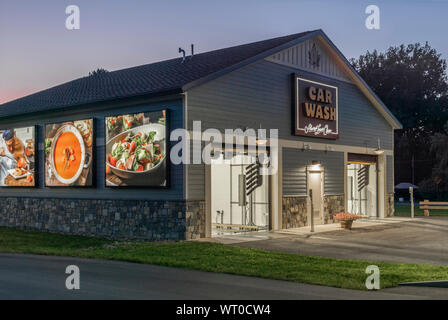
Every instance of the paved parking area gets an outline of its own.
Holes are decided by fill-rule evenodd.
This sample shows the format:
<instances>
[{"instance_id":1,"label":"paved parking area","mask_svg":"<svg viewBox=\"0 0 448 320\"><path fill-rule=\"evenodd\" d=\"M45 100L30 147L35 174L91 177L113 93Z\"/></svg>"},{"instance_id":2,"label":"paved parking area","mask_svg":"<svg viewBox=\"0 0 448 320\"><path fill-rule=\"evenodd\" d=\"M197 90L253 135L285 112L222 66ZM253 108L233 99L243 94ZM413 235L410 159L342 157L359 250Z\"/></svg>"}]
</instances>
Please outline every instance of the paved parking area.
<instances>
[{"instance_id":1,"label":"paved parking area","mask_svg":"<svg viewBox=\"0 0 448 320\"><path fill-rule=\"evenodd\" d=\"M332 228L328 231L324 231L313 234L309 233L273 233L263 236L259 235L250 239L230 242L232 245L316 256L377 261L424 264L441 265L448 265L448 218L442 217L426 217L413 220L392 221L395 223L380 223L369 225L355 222L352 230L346 230Z\"/></svg>"},{"instance_id":2,"label":"paved parking area","mask_svg":"<svg viewBox=\"0 0 448 320\"><path fill-rule=\"evenodd\" d=\"M441 288L400 287L375 291L360 291L274 280L199 271L123 262L29 255L0 254L0 300L9 299L144 299L194 300L198 299L213 300L241 300L264 299L274 300L281 299L287 300L292 299L381 299L385 300L406 299L448 299L448 290ZM66 277L65 270L68 265L77 265L80 270L80 290L67 290L65 286Z\"/></svg>"}]
</instances>

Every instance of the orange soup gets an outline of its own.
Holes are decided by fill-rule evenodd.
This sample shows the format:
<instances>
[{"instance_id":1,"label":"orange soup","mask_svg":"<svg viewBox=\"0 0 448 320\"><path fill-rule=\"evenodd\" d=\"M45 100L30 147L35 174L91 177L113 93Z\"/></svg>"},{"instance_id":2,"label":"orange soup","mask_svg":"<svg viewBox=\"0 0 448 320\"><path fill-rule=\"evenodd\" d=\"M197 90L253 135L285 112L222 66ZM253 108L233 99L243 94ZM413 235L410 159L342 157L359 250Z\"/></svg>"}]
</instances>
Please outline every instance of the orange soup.
<instances>
[{"instance_id":1,"label":"orange soup","mask_svg":"<svg viewBox=\"0 0 448 320\"><path fill-rule=\"evenodd\" d=\"M70 179L74 177L78 171L81 164L81 146L77 138L74 133L70 132L63 132L59 137L56 143L54 150L54 162L55 168L57 172L62 178L66 179Z\"/></svg>"}]
</instances>

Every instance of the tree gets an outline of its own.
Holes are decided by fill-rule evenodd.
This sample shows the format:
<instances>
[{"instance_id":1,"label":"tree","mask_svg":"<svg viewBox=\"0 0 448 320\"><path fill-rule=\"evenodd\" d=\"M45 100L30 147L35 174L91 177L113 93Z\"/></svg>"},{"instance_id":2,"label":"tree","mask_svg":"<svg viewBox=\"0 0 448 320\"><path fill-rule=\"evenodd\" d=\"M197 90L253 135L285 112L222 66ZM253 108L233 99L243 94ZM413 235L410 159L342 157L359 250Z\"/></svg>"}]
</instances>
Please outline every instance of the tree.
<instances>
[{"instance_id":1,"label":"tree","mask_svg":"<svg viewBox=\"0 0 448 320\"><path fill-rule=\"evenodd\" d=\"M434 161L427 156L430 152L431 144L436 142L432 137L435 133L445 133L444 129L448 127L448 114L447 110L448 88L446 71L447 65L445 60L441 58L440 54L427 43L423 46L419 43L391 47L382 54L375 50L362 55L357 59L351 59L351 63L361 76L403 125L403 130L395 131L395 178L396 182L411 181L415 174L415 182L425 179L429 179Z\"/></svg>"},{"instance_id":2,"label":"tree","mask_svg":"<svg viewBox=\"0 0 448 320\"><path fill-rule=\"evenodd\" d=\"M104 74L109 72L108 70L101 68L99 68L93 71L89 72L89 76L95 76Z\"/></svg>"},{"instance_id":3,"label":"tree","mask_svg":"<svg viewBox=\"0 0 448 320\"><path fill-rule=\"evenodd\" d=\"M446 71L447 64L440 54L427 43L423 46L417 42L416 44L402 45L388 48L385 53L369 52L351 61L355 69L393 113L402 123L405 129L417 129L428 131L441 131L448 118L445 106L447 97L448 89Z\"/></svg>"},{"instance_id":4,"label":"tree","mask_svg":"<svg viewBox=\"0 0 448 320\"><path fill-rule=\"evenodd\" d=\"M420 190L426 193L434 193L437 199L445 200L446 194L444 197L443 192L447 192L448 186L448 135L443 133L436 133L431 136L430 147L430 152L429 156L434 160L434 165L431 169L430 174L424 179L420 183Z\"/></svg>"}]
</instances>

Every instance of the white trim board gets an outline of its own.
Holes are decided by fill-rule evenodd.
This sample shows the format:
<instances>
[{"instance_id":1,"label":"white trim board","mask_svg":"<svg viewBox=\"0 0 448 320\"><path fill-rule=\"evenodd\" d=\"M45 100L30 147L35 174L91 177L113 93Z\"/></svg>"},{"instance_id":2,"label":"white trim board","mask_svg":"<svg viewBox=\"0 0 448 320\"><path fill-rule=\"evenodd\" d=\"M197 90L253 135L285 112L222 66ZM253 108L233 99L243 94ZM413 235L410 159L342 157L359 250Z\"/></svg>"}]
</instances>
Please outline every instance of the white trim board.
<instances>
[{"instance_id":1,"label":"white trim board","mask_svg":"<svg viewBox=\"0 0 448 320\"><path fill-rule=\"evenodd\" d=\"M374 155L376 148L368 147L364 147L344 145L333 144L320 142L310 142L298 140L278 139L278 143L279 147L298 149L315 150L331 152L346 152L353 153L370 154ZM226 139L230 140L235 139L235 135L230 135L222 134L224 143ZM393 157L394 151L390 149L384 149L384 155L389 155ZM188 130L190 137L193 137L193 130ZM266 139L268 140L266 146L269 147L270 145L270 139ZM209 141L202 137L202 141L210 142Z\"/></svg>"}]
</instances>

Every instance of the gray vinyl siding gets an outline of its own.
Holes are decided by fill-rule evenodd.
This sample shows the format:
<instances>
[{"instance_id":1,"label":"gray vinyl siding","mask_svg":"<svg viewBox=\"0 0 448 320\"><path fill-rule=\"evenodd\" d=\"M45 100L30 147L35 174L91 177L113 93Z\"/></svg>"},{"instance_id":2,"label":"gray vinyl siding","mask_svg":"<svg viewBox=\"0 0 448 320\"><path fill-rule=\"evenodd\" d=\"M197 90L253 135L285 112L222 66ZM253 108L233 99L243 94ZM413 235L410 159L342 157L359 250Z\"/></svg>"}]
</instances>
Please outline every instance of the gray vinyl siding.
<instances>
[{"instance_id":1,"label":"gray vinyl siding","mask_svg":"<svg viewBox=\"0 0 448 320\"><path fill-rule=\"evenodd\" d=\"M291 149L283 148L282 154L283 160L282 180L283 196L289 196L306 195L306 166L308 162L307 158L310 157L303 154L306 153L298 149Z\"/></svg>"},{"instance_id":2,"label":"gray vinyl siding","mask_svg":"<svg viewBox=\"0 0 448 320\"><path fill-rule=\"evenodd\" d=\"M283 189L283 196L299 196L307 194L306 187L306 166L311 164L312 160L317 160L321 161L324 171L324 191L326 195L339 194L344 194L344 152L328 152L313 150L302 151L301 149L283 148L282 158L283 156L283 179L282 183Z\"/></svg>"},{"instance_id":3,"label":"gray vinyl siding","mask_svg":"<svg viewBox=\"0 0 448 320\"><path fill-rule=\"evenodd\" d=\"M168 128L172 130L183 127L182 99L161 102L141 104L127 107L116 107L112 106L97 111L93 108L86 110L77 110L69 112L56 112L34 116L28 116L26 120L5 123L5 121L0 122L0 128L15 127L23 127L36 125L37 132L36 137L38 152L37 188L18 188L4 187L0 188L0 197L23 197L81 199L149 200L184 200L184 183L183 166L170 164L168 171L170 178L170 188L111 188L105 186L105 117L115 115L155 111L167 109L169 119ZM96 151L93 169L94 174L93 179L95 186L86 188L79 187L75 188L55 188L45 187L44 182L45 163L43 145L45 124L77 120L78 119L94 118L95 143L94 147Z\"/></svg>"},{"instance_id":4,"label":"gray vinyl siding","mask_svg":"<svg viewBox=\"0 0 448 320\"><path fill-rule=\"evenodd\" d=\"M393 150L393 130L391 126L356 86L345 81L332 79L268 61L262 60L235 71L197 87L188 90L188 107L187 111L188 127L191 131L193 121L201 121L202 129L211 128L221 129L254 128L279 129L279 138L296 141L315 142L363 147L377 147L378 137L381 141L381 147L388 150ZM333 140L295 136L291 134L291 73L295 73L315 81L320 81L338 86L339 106L339 139ZM204 199L205 195L201 186L205 173L199 170L189 170L187 180L189 195L192 199ZM343 193L343 178L340 187L334 186L333 190ZM343 167L340 167L341 173L343 176Z\"/></svg>"},{"instance_id":5,"label":"gray vinyl siding","mask_svg":"<svg viewBox=\"0 0 448 320\"><path fill-rule=\"evenodd\" d=\"M202 128L232 129L249 127L258 128L275 129L279 129L279 137L283 139L365 147L376 147L378 138L381 138L381 147L390 150L392 149L392 127L355 85L346 82L328 78L289 67L262 60L228 74L188 91L188 128L192 129L192 120L202 120ZM339 90L339 131L341 137L337 140L333 140L292 136L291 131L291 76L294 72L304 77L338 86Z\"/></svg>"},{"instance_id":6,"label":"gray vinyl siding","mask_svg":"<svg viewBox=\"0 0 448 320\"><path fill-rule=\"evenodd\" d=\"M188 186L189 186L188 190L187 199L190 200L205 200L205 164L189 164L188 167Z\"/></svg>"},{"instance_id":7,"label":"gray vinyl siding","mask_svg":"<svg viewBox=\"0 0 448 320\"><path fill-rule=\"evenodd\" d=\"M187 179L187 183L188 187L186 193L186 198L189 200L205 200L205 166L203 163L199 164L194 164L193 153L198 152L193 145L193 141L190 144L190 164L186 165ZM202 158L202 151L205 146L205 142L201 142L201 150L198 151L201 153L201 160Z\"/></svg>"},{"instance_id":8,"label":"gray vinyl siding","mask_svg":"<svg viewBox=\"0 0 448 320\"><path fill-rule=\"evenodd\" d=\"M386 165L387 185L387 193L393 193L394 191L394 168L393 157L391 156L386 156Z\"/></svg>"}]
</instances>

